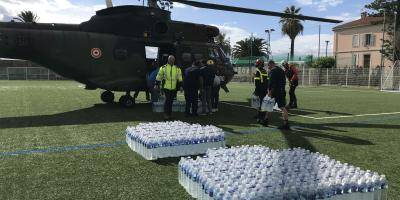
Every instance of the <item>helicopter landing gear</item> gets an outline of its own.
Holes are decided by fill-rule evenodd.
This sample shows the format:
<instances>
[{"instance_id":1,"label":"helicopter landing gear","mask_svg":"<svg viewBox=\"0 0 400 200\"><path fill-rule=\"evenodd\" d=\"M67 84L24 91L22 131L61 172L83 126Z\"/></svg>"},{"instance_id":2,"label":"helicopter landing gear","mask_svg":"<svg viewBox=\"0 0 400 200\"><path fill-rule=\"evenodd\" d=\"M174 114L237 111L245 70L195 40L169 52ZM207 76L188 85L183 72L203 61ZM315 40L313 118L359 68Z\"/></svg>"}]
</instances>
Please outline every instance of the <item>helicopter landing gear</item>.
<instances>
[{"instance_id":1,"label":"helicopter landing gear","mask_svg":"<svg viewBox=\"0 0 400 200\"><path fill-rule=\"evenodd\" d=\"M115 102L114 101L114 94L110 91L104 91L101 95L101 100L106 103L107 103L107 104Z\"/></svg>"},{"instance_id":2,"label":"helicopter landing gear","mask_svg":"<svg viewBox=\"0 0 400 200\"><path fill-rule=\"evenodd\" d=\"M130 92L127 92L126 95L121 96L119 100L120 105L126 108L130 108L134 106L135 104L135 100L130 94Z\"/></svg>"}]
</instances>

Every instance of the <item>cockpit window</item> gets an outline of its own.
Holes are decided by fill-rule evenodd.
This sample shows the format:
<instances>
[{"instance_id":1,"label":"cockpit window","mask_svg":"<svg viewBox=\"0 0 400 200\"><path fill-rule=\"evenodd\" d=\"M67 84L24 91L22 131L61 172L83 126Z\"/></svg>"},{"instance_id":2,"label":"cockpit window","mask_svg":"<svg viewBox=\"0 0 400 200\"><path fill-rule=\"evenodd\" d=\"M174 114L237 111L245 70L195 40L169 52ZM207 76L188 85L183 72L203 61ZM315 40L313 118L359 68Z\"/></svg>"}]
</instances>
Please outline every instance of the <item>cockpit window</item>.
<instances>
[{"instance_id":1,"label":"cockpit window","mask_svg":"<svg viewBox=\"0 0 400 200\"><path fill-rule=\"evenodd\" d=\"M220 57L220 56L217 49L213 48L211 48L210 50L209 48L210 58L219 59Z\"/></svg>"}]
</instances>

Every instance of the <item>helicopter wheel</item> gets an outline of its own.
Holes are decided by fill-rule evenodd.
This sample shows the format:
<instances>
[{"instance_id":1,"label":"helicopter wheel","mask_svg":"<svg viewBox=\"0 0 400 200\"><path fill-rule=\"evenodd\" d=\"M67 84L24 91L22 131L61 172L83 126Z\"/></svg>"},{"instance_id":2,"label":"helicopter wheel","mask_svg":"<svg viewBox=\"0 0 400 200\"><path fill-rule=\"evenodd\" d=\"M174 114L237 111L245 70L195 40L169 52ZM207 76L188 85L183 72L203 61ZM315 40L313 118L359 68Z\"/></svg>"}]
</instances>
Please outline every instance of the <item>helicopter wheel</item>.
<instances>
[{"instance_id":1,"label":"helicopter wheel","mask_svg":"<svg viewBox=\"0 0 400 200\"><path fill-rule=\"evenodd\" d=\"M120 97L119 101L120 105L126 108L130 108L134 106L135 104L135 100L132 96L128 95L124 95Z\"/></svg>"},{"instance_id":2,"label":"helicopter wheel","mask_svg":"<svg viewBox=\"0 0 400 200\"><path fill-rule=\"evenodd\" d=\"M114 101L114 94L110 91L104 91L101 95L101 100L106 103L113 103Z\"/></svg>"}]
</instances>

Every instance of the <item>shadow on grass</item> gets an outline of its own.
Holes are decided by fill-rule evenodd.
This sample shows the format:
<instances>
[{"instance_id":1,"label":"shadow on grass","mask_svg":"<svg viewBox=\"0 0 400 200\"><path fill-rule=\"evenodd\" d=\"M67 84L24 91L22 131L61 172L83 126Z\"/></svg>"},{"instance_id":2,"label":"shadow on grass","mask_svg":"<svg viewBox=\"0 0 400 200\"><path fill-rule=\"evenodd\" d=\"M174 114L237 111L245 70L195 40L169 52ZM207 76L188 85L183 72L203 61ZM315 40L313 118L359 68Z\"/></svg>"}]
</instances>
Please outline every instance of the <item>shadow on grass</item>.
<instances>
[{"instance_id":1,"label":"shadow on grass","mask_svg":"<svg viewBox=\"0 0 400 200\"><path fill-rule=\"evenodd\" d=\"M167 166L174 165L178 164L180 160L180 157L174 157L170 158L163 158L152 161L153 162L159 165Z\"/></svg>"},{"instance_id":2,"label":"shadow on grass","mask_svg":"<svg viewBox=\"0 0 400 200\"><path fill-rule=\"evenodd\" d=\"M328 115L353 115L349 113L339 112L338 112L327 110L321 110L311 109L301 108L299 109L290 110L291 113L301 115L306 115L313 114L324 113ZM306 114L303 114L304 113Z\"/></svg>"},{"instance_id":3,"label":"shadow on grass","mask_svg":"<svg viewBox=\"0 0 400 200\"><path fill-rule=\"evenodd\" d=\"M120 107L116 104L106 105L108 104L97 104L92 107L86 108L73 111L48 115L13 117L0 118L0 129L15 128L41 127L46 126L81 125L100 123L114 123L118 122L159 121L163 120L161 113L155 113L151 112L151 104L137 104L135 108L131 109L125 109ZM328 133L327 132L334 132L343 133L348 132L342 128L356 127L361 128L400 129L400 125L373 124L367 123L319 123L321 124L293 122L295 129L291 131L281 131L286 140L289 147L302 147L314 151L318 151L307 138L316 138L322 140L326 140L355 145L374 145L369 141L343 135ZM234 128L227 127L235 127L245 128L246 130L259 129L260 125L256 124L253 118L256 113L255 110L242 106L249 106L244 102L226 102L228 103L242 105L240 106L221 104L221 111L210 116L202 116L194 118L187 118L181 113L174 113L175 120L180 120L192 123L211 124L221 127L225 130L235 135L243 135ZM273 113L273 117L272 121L280 123L279 117L280 113ZM168 159L165 163L170 163Z\"/></svg>"}]
</instances>

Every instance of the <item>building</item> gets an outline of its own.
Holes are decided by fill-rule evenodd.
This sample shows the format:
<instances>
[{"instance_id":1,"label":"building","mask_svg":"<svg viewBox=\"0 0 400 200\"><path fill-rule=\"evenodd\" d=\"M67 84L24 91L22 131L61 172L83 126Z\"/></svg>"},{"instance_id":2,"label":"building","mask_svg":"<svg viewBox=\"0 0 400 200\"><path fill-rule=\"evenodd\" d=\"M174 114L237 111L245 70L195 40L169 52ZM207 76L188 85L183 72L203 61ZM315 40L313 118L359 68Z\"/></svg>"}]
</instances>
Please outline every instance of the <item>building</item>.
<instances>
[{"instance_id":1,"label":"building","mask_svg":"<svg viewBox=\"0 0 400 200\"><path fill-rule=\"evenodd\" d=\"M333 28L334 34L334 55L336 59L336 67L341 68L349 67L356 68L371 68L373 69L381 66L381 55L380 50L382 49L383 27L383 17L377 17L367 16L367 13L362 13L360 19L337 26ZM384 66L393 66L392 62L384 58Z\"/></svg>"}]
</instances>

